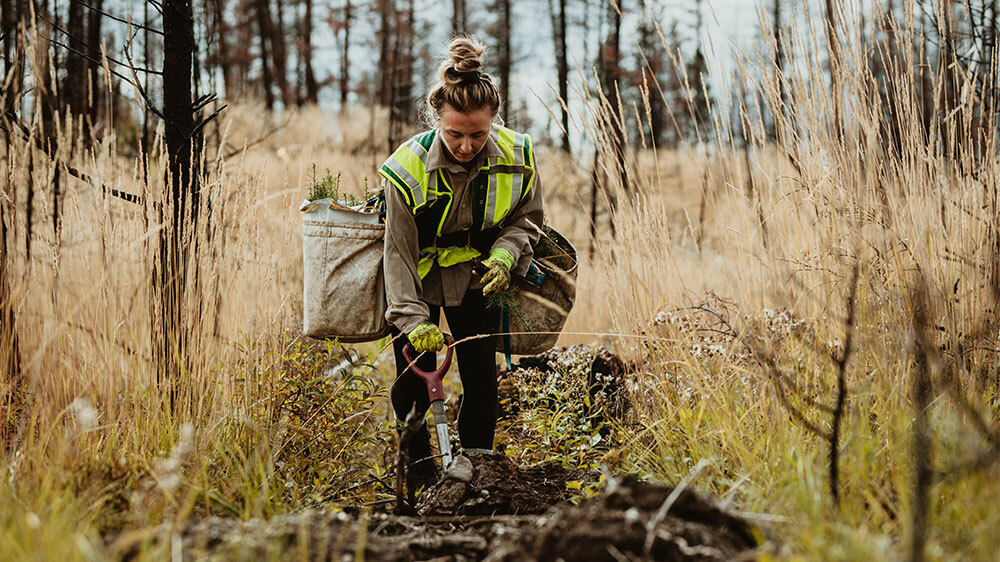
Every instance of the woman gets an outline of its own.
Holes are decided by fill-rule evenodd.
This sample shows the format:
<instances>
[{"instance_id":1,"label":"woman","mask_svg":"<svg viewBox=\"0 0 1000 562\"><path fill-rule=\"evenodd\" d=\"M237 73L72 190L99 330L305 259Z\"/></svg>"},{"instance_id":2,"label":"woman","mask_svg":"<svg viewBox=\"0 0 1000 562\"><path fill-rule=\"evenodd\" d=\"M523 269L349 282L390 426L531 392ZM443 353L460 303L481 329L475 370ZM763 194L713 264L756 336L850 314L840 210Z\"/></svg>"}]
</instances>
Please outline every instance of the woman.
<instances>
[{"instance_id":1,"label":"woman","mask_svg":"<svg viewBox=\"0 0 1000 562\"><path fill-rule=\"evenodd\" d=\"M413 406L422 420L429 404L425 383L408 369L402 350L408 340L418 352L425 352L416 365L427 372L435 369L435 352L443 348L444 338L438 326L441 307L456 341L482 334L494 335L460 342L455 350L463 391L458 420L459 439L465 453L492 452L498 408L496 346L500 310L487 306L487 296L504 292L509 287L511 275L524 275L531 261L533 244L538 241L543 216L541 186L529 137L495 124L501 101L499 91L488 74L482 73L484 46L473 37L459 37L450 42L447 59L439 66L439 80L426 98L429 116L436 128L415 136L399 147L381 167L387 210L384 252L385 285L388 303L386 318L393 328L394 344L397 378L390 391L397 424L403 422ZM411 466L408 485L412 491L434 482L440 471L431 458ZM431 455L429 432L425 424L411 443L409 459L425 459ZM473 264L480 261L485 271L481 277L473 272Z\"/></svg>"}]
</instances>

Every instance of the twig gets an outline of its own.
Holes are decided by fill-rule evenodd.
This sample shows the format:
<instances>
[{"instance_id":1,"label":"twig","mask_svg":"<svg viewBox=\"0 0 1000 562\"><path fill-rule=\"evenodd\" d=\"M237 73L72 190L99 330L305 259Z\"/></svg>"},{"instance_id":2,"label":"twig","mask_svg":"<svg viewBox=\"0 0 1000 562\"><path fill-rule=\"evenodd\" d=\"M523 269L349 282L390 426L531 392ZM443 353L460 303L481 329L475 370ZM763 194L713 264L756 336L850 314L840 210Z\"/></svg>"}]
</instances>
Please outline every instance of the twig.
<instances>
[{"instance_id":1,"label":"twig","mask_svg":"<svg viewBox=\"0 0 1000 562\"><path fill-rule=\"evenodd\" d=\"M71 0L74 2L83 6L92 11L97 12L108 18L131 26L140 29L146 30L162 36L163 32L160 30L148 27L144 25L134 23L130 20L123 19L86 3L81 0Z\"/></svg>"},{"instance_id":2,"label":"twig","mask_svg":"<svg viewBox=\"0 0 1000 562\"><path fill-rule=\"evenodd\" d=\"M144 204L141 196L102 184L98 185L89 175L60 160L46 149L41 138L30 134L26 127L22 124L12 110L8 109L4 114L7 119L0 123L0 127L6 131L13 132L4 122L12 123L17 128L17 132L28 142L33 142L38 149L44 153L55 165L60 166L72 176L91 185L92 187L101 189L103 193L139 205ZM149 201L154 209L159 207L159 203L155 201Z\"/></svg>"},{"instance_id":3,"label":"twig","mask_svg":"<svg viewBox=\"0 0 1000 562\"><path fill-rule=\"evenodd\" d=\"M78 38L74 36L43 15L38 14L39 18L45 21L52 27L70 39L79 43L91 51L98 52L97 48L82 41ZM121 66L128 66L133 70L163 76L161 71L142 68L135 68L127 64L117 60L105 54L101 54L104 58L111 62ZM50 38L50 41L77 54L98 65L102 65L102 61L94 58L89 55L69 46L60 43L54 39ZM119 74L120 77L125 78Z\"/></svg>"},{"instance_id":4,"label":"twig","mask_svg":"<svg viewBox=\"0 0 1000 562\"><path fill-rule=\"evenodd\" d=\"M206 118L200 121L194 128L190 134L188 138L192 138L201 131L204 127L208 123L219 115L220 115L222 111L228 107L227 104L219 107L211 114Z\"/></svg>"},{"instance_id":5,"label":"twig","mask_svg":"<svg viewBox=\"0 0 1000 562\"><path fill-rule=\"evenodd\" d=\"M97 60L82 52L74 48L64 44L55 39L50 37L49 40L52 43L69 51L79 55L91 62L101 65L101 61ZM133 82L128 77L109 67L108 70L114 75L131 84Z\"/></svg>"},{"instance_id":6,"label":"twig","mask_svg":"<svg viewBox=\"0 0 1000 562\"><path fill-rule=\"evenodd\" d=\"M643 550L644 556L648 559L656 537L656 529L666 516L672 506L693 480L710 462L706 459L701 459L691 471L671 492L660 507L655 514L649 521L646 526L647 532Z\"/></svg>"},{"instance_id":7,"label":"twig","mask_svg":"<svg viewBox=\"0 0 1000 562\"><path fill-rule=\"evenodd\" d=\"M130 51L132 42L135 37L135 33L131 33L128 39L123 47L123 51L128 62L128 66L132 71L133 77L133 81L130 82L139 94L147 108L158 117L162 120L167 121L162 111L158 109L149 97L135 73L135 68Z\"/></svg>"}]
</instances>

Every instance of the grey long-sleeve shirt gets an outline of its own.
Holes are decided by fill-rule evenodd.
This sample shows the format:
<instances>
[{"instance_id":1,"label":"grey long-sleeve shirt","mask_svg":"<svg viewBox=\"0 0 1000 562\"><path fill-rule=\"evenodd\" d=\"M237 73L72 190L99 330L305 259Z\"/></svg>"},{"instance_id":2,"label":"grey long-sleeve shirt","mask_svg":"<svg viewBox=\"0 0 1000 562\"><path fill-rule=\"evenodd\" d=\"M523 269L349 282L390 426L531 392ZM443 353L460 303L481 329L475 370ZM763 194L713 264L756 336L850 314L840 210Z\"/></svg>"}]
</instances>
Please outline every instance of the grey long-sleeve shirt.
<instances>
[{"instance_id":1,"label":"grey long-sleeve shirt","mask_svg":"<svg viewBox=\"0 0 1000 562\"><path fill-rule=\"evenodd\" d=\"M403 196L396 187L383 181L387 212L383 259L387 302L386 320L406 334L429 318L429 306L459 306L468 290L482 287L480 280L472 271L472 264L468 262L444 268L436 264L422 280L418 274L419 248L418 231L414 217ZM454 193L452 203L442 229L442 235L469 229L473 223L473 192L471 185L486 158L503 155L491 135L468 167L447 160L440 132L434 139L428 152L427 173L442 168ZM505 248L514 258L513 274L522 275L527 271L532 255L532 246L538 241L543 220L541 183L536 162L532 187L521 203L507 217L492 249Z\"/></svg>"}]
</instances>

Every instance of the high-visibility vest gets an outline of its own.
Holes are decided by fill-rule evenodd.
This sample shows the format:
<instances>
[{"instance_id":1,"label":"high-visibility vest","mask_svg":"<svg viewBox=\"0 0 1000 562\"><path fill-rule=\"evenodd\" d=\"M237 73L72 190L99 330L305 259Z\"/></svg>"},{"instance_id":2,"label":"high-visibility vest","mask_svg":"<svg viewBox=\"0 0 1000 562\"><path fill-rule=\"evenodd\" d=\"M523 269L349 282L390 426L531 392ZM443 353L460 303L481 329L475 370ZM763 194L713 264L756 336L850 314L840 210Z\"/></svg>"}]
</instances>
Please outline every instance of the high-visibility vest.
<instances>
[{"instance_id":1,"label":"high-visibility vest","mask_svg":"<svg viewBox=\"0 0 1000 562\"><path fill-rule=\"evenodd\" d=\"M457 233L443 233L442 229L453 201L453 189L448 183L444 171L440 169L427 173L428 152L437 133L436 129L415 136L399 147L381 166L379 173L402 193L417 222L420 251L418 273L423 279L435 263L444 268L472 260L488 252L506 218L528 194L533 184L534 174L534 159L530 137L504 127L494 127L490 134L502 153L503 157L490 157L483 164L471 185L473 200L473 225L469 230Z\"/></svg>"}]
</instances>

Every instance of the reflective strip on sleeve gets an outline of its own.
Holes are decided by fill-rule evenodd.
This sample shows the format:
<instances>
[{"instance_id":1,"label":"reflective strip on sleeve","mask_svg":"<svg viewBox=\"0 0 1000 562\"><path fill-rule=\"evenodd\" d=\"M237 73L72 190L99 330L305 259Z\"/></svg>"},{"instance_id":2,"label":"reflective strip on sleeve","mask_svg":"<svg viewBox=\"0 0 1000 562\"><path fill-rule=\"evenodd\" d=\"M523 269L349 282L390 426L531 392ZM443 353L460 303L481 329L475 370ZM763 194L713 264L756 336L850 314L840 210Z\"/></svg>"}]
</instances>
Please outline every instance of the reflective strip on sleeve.
<instances>
[{"instance_id":1,"label":"reflective strip on sleeve","mask_svg":"<svg viewBox=\"0 0 1000 562\"><path fill-rule=\"evenodd\" d=\"M519 166L524 165L524 154L523 149L525 138L523 134L515 133L513 145L514 151L513 149L514 164Z\"/></svg>"},{"instance_id":2,"label":"reflective strip on sleeve","mask_svg":"<svg viewBox=\"0 0 1000 562\"><path fill-rule=\"evenodd\" d=\"M489 174L489 179L487 193L487 202L485 212L484 227L491 227L496 224L495 218L498 190L498 174Z\"/></svg>"},{"instance_id":3,"label":"reflective strip on sleeve","mask_svg":"<svg viewBox=\"0 0 1000 562\"><path fill-rule=\"evenodd\" d=\"M512 190L510 199L512 208L521 200L523 185L523 173L513 173Z\"/></svg>"},{"instance_id":4,"label":"reflective strip on sleeve","mask_svg":"<svg viewBox=\"0 0 1000 562\"><path fill-rule=\"evenodd\" d=\"M428 151L418 142L412 138L406 142L404 145L416 154L424 165L426 168L428 157Z\"/></svg>"},{"instance_id":5,"label":"reflective strip on sleeve","mask_svg":"<svg viewBox=\"0 0 1000 562\"><path fill-rule=\"evenodd\" d=\"M410 187L413 199L413 205L415 209L421 206L425 203L425 198L419 182L397 161L391 157L384 164Z\"/></svg>"}]
</instances>

